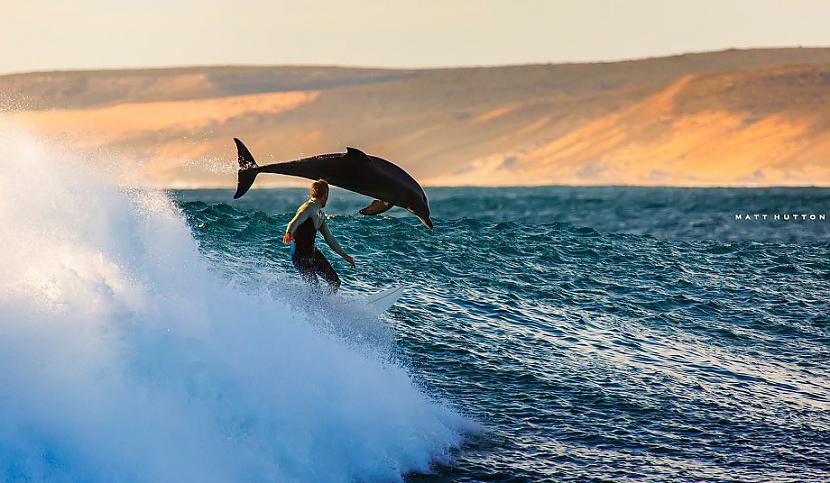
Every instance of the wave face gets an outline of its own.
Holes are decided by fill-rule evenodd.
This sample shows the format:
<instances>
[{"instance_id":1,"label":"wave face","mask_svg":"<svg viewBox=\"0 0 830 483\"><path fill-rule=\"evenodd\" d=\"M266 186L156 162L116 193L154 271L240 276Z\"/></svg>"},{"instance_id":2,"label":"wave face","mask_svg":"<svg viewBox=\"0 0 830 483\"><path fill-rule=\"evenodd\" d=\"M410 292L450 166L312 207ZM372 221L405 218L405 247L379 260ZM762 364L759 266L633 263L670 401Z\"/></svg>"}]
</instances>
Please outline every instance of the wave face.
<instances>
[{"instance_id":1,"label":"wave face","mask_svg":"<svg viewBox=\"0 0 830 483\"><path fill-rule=\"evenodd\" d=\"M473 427L452 410L427 396L395 358L388 338L329 329L360 321L365 328L378 324L334 301L324 310L300 310L279 277L261 270L234 275L204 259L180 210L161 193L122 189L106 175L89 171L88 163L0 122L0 248L0 455L1 481L224 481L396 481L409 471L429 471L431 463L447 460L451 448L460 444L462 431Z\"/></svg>"},{"instance_id":2,"label":"wave face","mask_svg":"<svg viewBox=\"0 0 830 483\"><path fill-rule=\"evenodd\" d=\"M490 429L462 449L454 464L435 475L412 477L417 482L458 481L830 481L830 301L829 222L736 222L734 213L824 213L830 205L830 189L689 190L685 189L547 187L490 189L466 188L428 189L436 228L430 232L400 208L374 218L354 214L369 200L335 190L328 209L332 231L357 260L358 271L331 257L343 277L345 290L362 291L406 280L414 287L389 313L388 323L395 329L398 355L432 393L440 393ZM206 257L226 264L228 273L247 272L265 262L269 270L295 278L279 234L305 195L303 190L253 190L238 202L230 202L231 190L182 192L176 194Z\"/></svg>"}]
</instances>

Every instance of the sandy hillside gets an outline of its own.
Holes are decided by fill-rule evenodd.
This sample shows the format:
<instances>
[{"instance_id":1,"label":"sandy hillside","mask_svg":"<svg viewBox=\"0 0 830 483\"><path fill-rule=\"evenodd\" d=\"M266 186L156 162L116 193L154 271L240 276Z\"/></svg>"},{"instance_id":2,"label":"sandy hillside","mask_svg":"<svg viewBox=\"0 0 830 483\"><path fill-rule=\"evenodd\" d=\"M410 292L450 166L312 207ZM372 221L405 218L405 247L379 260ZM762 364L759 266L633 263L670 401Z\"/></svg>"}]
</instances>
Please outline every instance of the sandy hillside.
<instances>
[{"instance_id":1,"label":"sandy hillside","mask_svg":"<svg viewBox=\"0 0 830 483\"><path fill-rule=\"evenodd\" d=\"M348 144L399 163L427 184L461 185L574 184L716 185L830 185L830 53L830 49L735 50L612 63L409 70L320 67L204 67L108 71L49 72L0 76L0 106L19 121L82 151L90 151L144 173L160 186L233 186L235 153L231 137L242 137L262 163L325 152L342 151ZM271 176L261 181L284 183L290 179Z\"/></svg>"}]
</instances>

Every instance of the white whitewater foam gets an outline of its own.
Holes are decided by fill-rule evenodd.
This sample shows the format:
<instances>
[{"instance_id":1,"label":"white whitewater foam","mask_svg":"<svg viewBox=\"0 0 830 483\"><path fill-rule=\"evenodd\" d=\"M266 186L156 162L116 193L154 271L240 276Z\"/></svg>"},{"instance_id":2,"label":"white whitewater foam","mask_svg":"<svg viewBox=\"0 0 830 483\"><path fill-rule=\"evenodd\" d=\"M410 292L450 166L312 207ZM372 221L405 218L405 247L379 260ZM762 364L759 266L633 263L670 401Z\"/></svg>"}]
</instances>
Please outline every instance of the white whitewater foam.
<instances>
[{"instance_id":1,"label":"white whitewater foam","mask_svg":"<svg viewBox=\"0 0 830 483\"><path fill-rule=\"evenodd\" d=\"M208 269L181 214L161 193L123 190L108 175L92 172L88 164L10 125L0 117L0 355L0 478L5 480L88 481L395 481L408 471L426 471L433 460L446 458L450 448L458 444L468 423L454 411L422 394L405 370L372 351L360 350L308 324L303 315L273 294L252 295L234 287Z\"/></svg>"}]
</instances>

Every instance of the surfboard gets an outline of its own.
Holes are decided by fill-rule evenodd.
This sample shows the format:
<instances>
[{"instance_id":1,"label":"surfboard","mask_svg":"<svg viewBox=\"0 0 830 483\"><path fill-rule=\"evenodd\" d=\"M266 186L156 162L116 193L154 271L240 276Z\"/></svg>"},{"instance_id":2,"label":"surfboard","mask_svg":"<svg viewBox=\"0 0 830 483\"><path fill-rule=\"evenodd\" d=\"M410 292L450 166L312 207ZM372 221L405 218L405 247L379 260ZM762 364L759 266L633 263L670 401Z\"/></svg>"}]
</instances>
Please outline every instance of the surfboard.
<instances>
[{"instance_id":1,"label":"surfboard","mask_svg":"<svg viewBox=\"0 0 830 483\"><path fill-rule=\"evenodd\" d=\"M371 307L371 309L379 314L384 312L393 306L404 293L405 286L400 285L385 289L370 295L364 299L364 302Z\"/></svg>"}]
</instances>

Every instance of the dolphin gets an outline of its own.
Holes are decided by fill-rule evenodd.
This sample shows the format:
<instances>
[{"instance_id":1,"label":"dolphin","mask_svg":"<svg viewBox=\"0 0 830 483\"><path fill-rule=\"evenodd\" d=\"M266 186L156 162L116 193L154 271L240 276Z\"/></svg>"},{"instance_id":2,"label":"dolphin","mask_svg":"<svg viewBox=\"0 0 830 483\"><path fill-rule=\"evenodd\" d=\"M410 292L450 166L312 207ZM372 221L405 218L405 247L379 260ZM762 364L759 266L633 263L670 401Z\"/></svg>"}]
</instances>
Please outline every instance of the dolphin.
<instances>
[{"instance_id":1,"label":"dolphin","mask_svg":"<svg viewBox=\"0 0 830 483\"><path fill-rule=\"evenodd\" d=\"M323 179L332 185L375 198L367 207L360 210L362 215L376 215L384 212L395 206L403 207L416 216L427 228L432 229L429 204L422 187L405 171L394 163L375 156L368 155L356 148L348 147L346 152L325 154L262 166L257 165L249 150L239 139L234 138L237 147L239 168L237 189L233 199L238 199L248 191L259 173L271 173L302 177L314 180Z\"/></svg>"}]
</instances>

